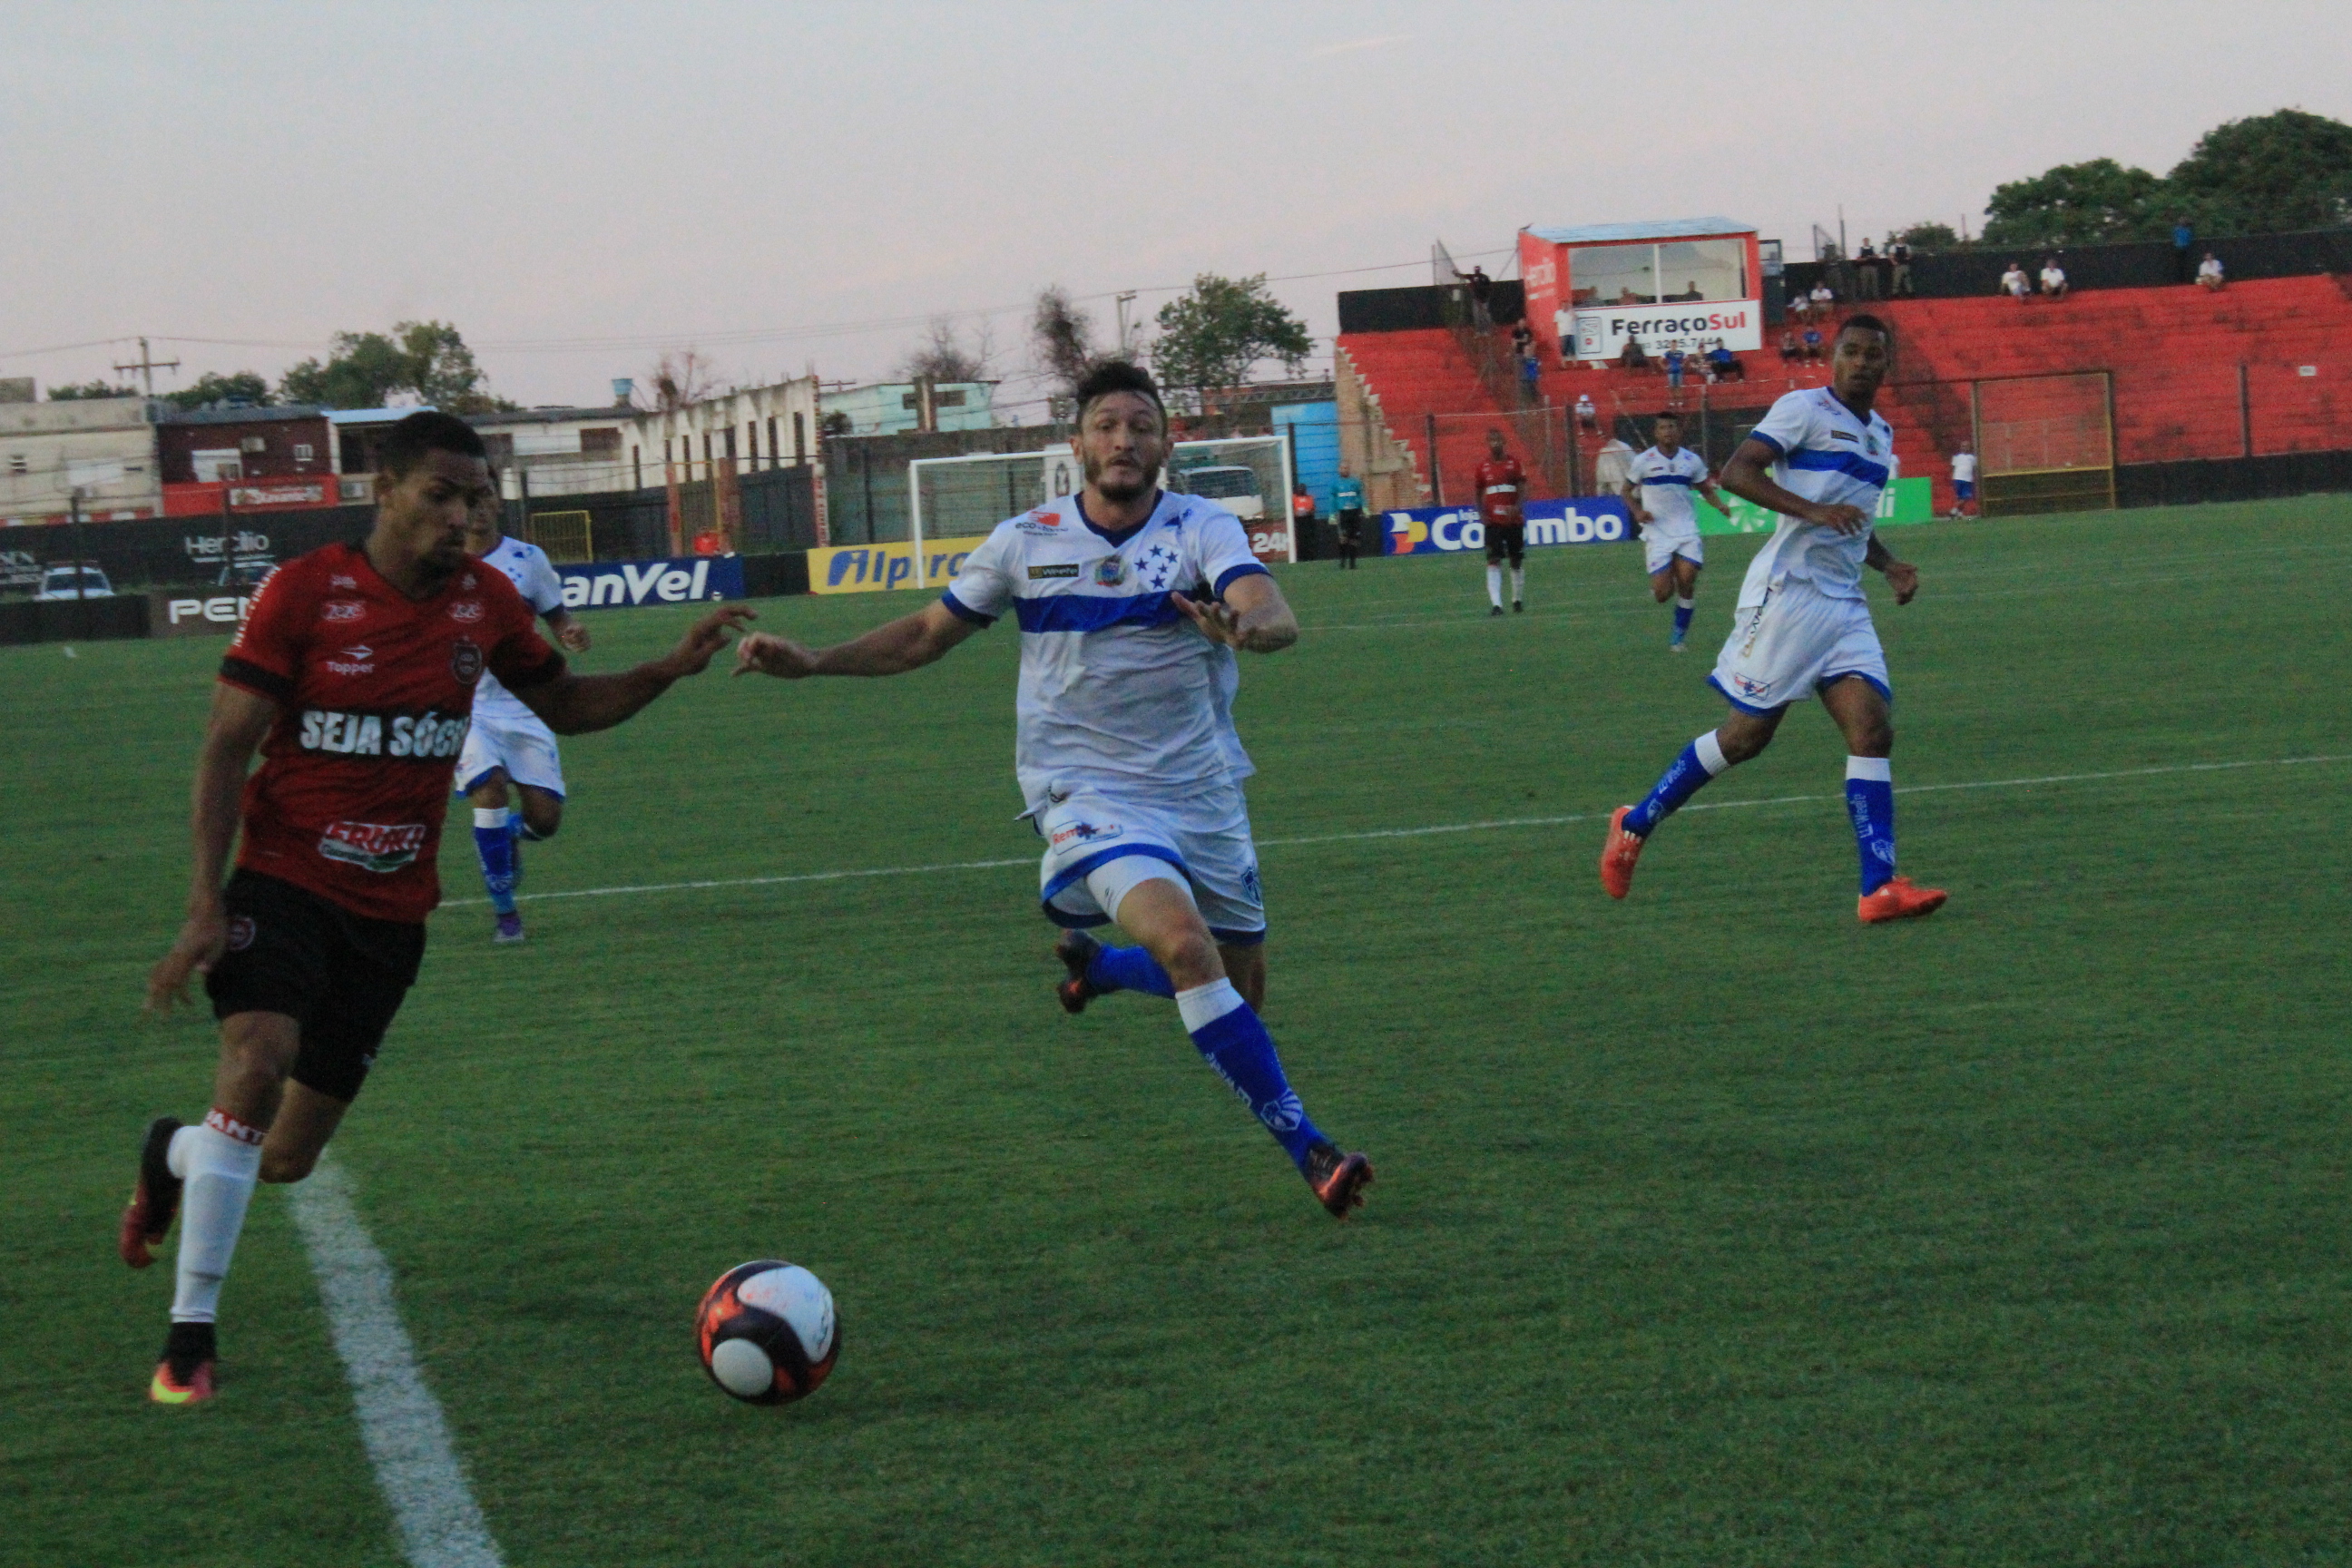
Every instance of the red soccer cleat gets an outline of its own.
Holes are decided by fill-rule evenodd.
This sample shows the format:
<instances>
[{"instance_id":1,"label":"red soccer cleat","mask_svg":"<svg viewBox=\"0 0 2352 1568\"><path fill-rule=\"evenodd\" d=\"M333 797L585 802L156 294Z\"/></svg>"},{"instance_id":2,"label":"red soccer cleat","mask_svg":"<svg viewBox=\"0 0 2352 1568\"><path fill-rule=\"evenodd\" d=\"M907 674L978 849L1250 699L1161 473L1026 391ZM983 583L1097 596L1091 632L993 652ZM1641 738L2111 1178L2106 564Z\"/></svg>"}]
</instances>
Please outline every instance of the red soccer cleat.
<instances>
[{"instance_id":1,"label":"red soccer cleat","mask_svg":"<svg viewBox=\"0 0 2352 1568\"><path fill-rule=\"evenodd\" d=\"M1351 1210L1363 1205L1362 1189L1373 1180L1373 1169L1367 1156L1360 1152L1345 1153L1327 1142L1316 1143L1309 1151L1304 1175L1318 1199L1335 1218L1345 1220Z\"/></svg>"},{"instance_id":2,"label":"red soccer cleat","mask_svg":"<svg viewBox=\"0 0 2352 1568\"><path fill-rule=\"evenodd\" d=\"M216 1353L214 1324L208 1323L173 1323L169 1335L163 1359L158 1364L150 1384L149 1398L154 1404L177 1406L202 1403L214 1396Z\"/></svg>"},{"instance_id":3,"label":"red soccer cleat","mask_svg":"<svg viewBox=\"0 0 2352 1568\"><path fill-rule=\"evenodd\" d=\"M1945 905L1949 894L1944 890L1919 887L1906 877L1895 876L1871 893L1858 898L1857 913L1862 923L1879 923L1929 915Z\"/></svg>"},{"instance_id":4,"label":"red soccer cleat","mask_svg":"<svg viewBox=\"0 0 2352 1568\"><path fill-rule=\"evenodd\" d=\"M1102 994L1086 977L1092 960L1100 950L1100 942L1086 931L1068 930L1057 940L1054 951L1067 969L1067 978L1056 984L1055 994L1066 1012L1075 1015L1082 1013L1089 1002Z\"/></svg>"},{"instance_id":5,"label":"red soccer cleat","mask_svg":"<svg viewBox=\"0 0 2352 1568\"><path fill-rule=\"evenodd\" d=\"M176 1215L184 1184L169 1171L168 1152L172 1138L183 1125L176 1118L162 1117L152 1121L143 1140L138 1179L121 1218L118 1246L122 1259L132 1268L145 1268L153 1262L151 1248L162 1243Z\"/></svg>"},{"instance_id":6,"label":"red soccer cleat","mask_svg":"<svg viewBox=\"0 0 2352 1568\"><path fill-rule=\"evenodd\" d=\"M1604 889L1612 899L1622 900L1629 895L1636 863L1646 841L1643 837L1626 830L1622 826L1624 819L1634 807L1628 805L1618 808L1612 816L1608 836L1600 861L1600 875Z\"/></svg>"}]
</instances>

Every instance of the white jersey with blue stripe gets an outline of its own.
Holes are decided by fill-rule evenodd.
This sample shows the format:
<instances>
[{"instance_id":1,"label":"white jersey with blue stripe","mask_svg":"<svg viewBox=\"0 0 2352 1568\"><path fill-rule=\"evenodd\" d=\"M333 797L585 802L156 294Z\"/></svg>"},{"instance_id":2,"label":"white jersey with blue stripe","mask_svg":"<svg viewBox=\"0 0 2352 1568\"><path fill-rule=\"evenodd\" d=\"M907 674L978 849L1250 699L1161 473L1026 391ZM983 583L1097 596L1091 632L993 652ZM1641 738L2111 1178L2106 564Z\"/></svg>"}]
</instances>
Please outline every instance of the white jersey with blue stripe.
<instances>
[{"instance_id":1,"label":"white jersey with blue stripe","mask_svg":"<svg viewBox=\"0 0 2352 1568\"><path fill-rule=\"evenodd\" d=\"M532 610L542 616L564 608L562 583L545 552L537 545L509 536L479 558L483 563L494 567L509 579ZM477 719L496 722L535 718L531 711L485 670L477 681L473 710Z\"/></svg>"},{"instance_id":2,"label":"white jersey with blue stripe","mask_svg":"<svg viewBox=\"0 0 2352 1568\"><path fill-rule=\"evenodd\" d=\"M1692 488L1709 479L1706 462L1688 447L1678 447L1670 458L1654 446L1636 456L1629 468L1629 481L1642 488L1641 503L1646 512L1658 531L1672 534L1695 533L1696 526Z\"/></svg>"},{"instance_id":3,"label":"white jersey with blue stripe","mask_svg":"<svg viewBox=\"0 0 2352 1568\"><path fill-rule=\"evenodd\" d=\"M1775 451L1771 478L1783 488L1815 503L1854 505L1874 518L1883 491L1894 476L1893 437L1890 425L1874 411L1866 418L1856 416L1824 387L1781 395L1751 434ZM1741 593L1741 606L1760 603L1770 585L1780 578L1809 580L1819 593L1832 598L1863 599L1861 575L1872 532L1870 524L1850 536L1783 514L1772 538L1753 560Z\"/></svg>"},{"instance_id":4,"label":"white jersey with blue stripe","mask_svg":"<svg viewBox=\"0 0 2352 1568\"><path fill-rule=\"evenodd\" d=\"M1254 769L1234 730L1230 706L1239 680L1232 650L1205 638L1171 601L1171 595L1220 596L1237 577L1263 572L1234 514L1201 497L1162 493L1151 515L1136 528L1107 532L1086 517L1079 495L1066 496L1002 523L968 556L941 601L953 614L983 626L1012 613L1022 632L1015 762L1025 805L1041 808L1050 789L1082 783L1171 797L1192 784L1245 778Z\"/></svg>"}]
</instances>

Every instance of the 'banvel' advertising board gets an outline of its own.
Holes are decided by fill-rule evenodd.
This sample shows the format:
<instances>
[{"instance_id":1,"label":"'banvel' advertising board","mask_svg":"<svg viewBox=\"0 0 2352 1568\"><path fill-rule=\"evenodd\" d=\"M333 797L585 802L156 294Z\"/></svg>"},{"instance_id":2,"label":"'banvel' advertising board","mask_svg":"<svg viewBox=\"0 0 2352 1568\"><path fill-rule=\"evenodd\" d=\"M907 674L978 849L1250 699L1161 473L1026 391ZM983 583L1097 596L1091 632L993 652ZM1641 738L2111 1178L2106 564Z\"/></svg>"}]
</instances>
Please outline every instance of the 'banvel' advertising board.
<instances>
[{"instance_id":1,"label":"'banvel' advertising board","mask_svg":"<svg viewBox=\"0 0 2352 1568\"><path fill-rule=\"evenodd\" d=\"M726 555L631 562L607 562L556 565L566 609L673 604L704 600L734 600L745 596L745 581L740 557Z\"/></svg>"}]
</instances>

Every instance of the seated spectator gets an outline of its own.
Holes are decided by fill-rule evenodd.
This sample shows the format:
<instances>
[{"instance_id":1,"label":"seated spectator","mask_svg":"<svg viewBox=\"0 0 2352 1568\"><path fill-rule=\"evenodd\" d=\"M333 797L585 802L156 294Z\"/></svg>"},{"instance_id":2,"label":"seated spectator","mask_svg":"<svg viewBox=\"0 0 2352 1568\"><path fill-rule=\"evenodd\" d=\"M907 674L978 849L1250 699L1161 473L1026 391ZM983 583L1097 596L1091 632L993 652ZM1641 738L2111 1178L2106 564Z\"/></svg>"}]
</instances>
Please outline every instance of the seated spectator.
<instances>
[{"instance_id":1,"label":"seated spectator","mask_svg":"<svg viewBox=\"0 0 2352 1568\"><path fill-rule=\"evenodd\" d=\"M1575 416L1580 428L1587 432L1598 433L1597 409L1589 393L1580 393L1574 406Z\"/></svg>"},{"instance_id":2,"label":"seated spectator","mask_svg":"<svg viewBox=\"0 0 2352 1568\"><path fill-rule=\"evenodd\" d=\"M1720 381L1745 380L1744 363L1718 339L1706 356L1711 379Z\"/></svg>"},{"instance_id":3,"label":"seated spectator","mask_svg":"<svg viewBox=\"0 0 2352 1568\"><path fill-rule=\"evenodd\" d=\"M2041 291L2051 299L2063 299L2069 293L2066 277L2054 257L2045 258L2040 275Z\"/></svg>"},{"instance_id":4,"label":"seated spectator","mask_svg":"<svg viewBox=\"0 0 2352 1568\"><path fill-rule=\"evenodd\" d=\"M1688 280L1683 292L1665 295L1665 302L1693 302L1703 301L1705 295L1695 280Z\"/></svg>"},{"instance_id":5,"label":"seated spectator","mask_svg":"<svg viewBox=\"0 0 2352 1568\"><path fill-rule=\"evenodd\" d=\"M2013 260L2000 278L2000 289L2023 304L2032 292L2032 282L2021 263Z\"/></svg>"},{"instance_id":6,"label":"seated spectator","mask_svg":"<svg viewBox=\"0 0 2352 1568\"><path fill-rule=\"evenodd\" d=\"M1804 357L1809 360L1819 361L1823 357L1823 340L1820 329L1809 327L1803 335Z\"/></svg>"},{"instance_id":7,"label":"seated spectator","mask_svg":"<svg viewBox=\"0 0 2352 1568\"><path fill-rule=\"evenodd\" d=\"M1835 301L1835 295L1826 282L1820 282L1811 290L1810 300L1814 317L1825 317Z\"/></svg>"},{"instance_id":8,"label":"seated spectator","mask_svg":"<svg viewBox=\"0 0 2352 1568\"><path fill-rule=\"evenodd\" d=\"M1794 329L1784 330L1780 344L1780 357L1785 361L1794 361L1801 358L1802 351Z\"/></svg>"},{"instance_id":9,"label":"seated spectator","mask_svg":"<svg viewBox=\"0 0 2352 1568\"><path fill-rule=\"evenodd\" d=\"M1638 338L1628 337L1619 360L1619 368L1629 371L1637 371L1648 369L1651 363Z\"/></svg>"},{"instance_id":10,"label":"seated spectator","mask_svg":"<svg viewBox=\"0 0 2352 1568\"><path fill-rule=\"evenodd\" d=\"M2196 273L2195 281L2198 286L2209 291L2218 291L2227 286L2223 265L2216 255L2210 250L2205 253Z\"/></svg>"}]
</instances>

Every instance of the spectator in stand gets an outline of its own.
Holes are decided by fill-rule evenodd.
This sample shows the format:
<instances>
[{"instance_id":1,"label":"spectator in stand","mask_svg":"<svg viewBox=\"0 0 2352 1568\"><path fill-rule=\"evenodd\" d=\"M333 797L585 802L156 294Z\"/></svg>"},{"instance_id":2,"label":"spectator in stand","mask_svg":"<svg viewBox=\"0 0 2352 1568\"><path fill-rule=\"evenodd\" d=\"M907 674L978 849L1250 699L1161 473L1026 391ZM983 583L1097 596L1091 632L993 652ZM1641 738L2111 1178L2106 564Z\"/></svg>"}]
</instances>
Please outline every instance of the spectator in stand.
<instances>
[{"instance_id":1,"label":"spectator in stand","mask_svg":"<svg viewBox=\"0 0 2352 1568\"><path fill-rule=\"evenodd\" d=\"M1823 356L1823 336L1818 328L1809 327L1803 335L1804 357L1810 361L1821 361Z\"/></svg>"},{"instance_id":2,"label":"spectator in stand","mask_svg":"<svg viewBox=\"0 0 2352 1568\"><path fill-rule=\"evenodd\" d=\"M1574 406L1575 416L1580 429L1587 433L1598 433L1597 410L1589 393L1580 393Z\"/></svg>"},{"instance_id":3,"label":"spectator in stand","mask_svg":"<svg viewBox=\"0 0 2352 1568\"><path fill-rule=\"evenodd\" d=\"M2209 291L2218 291L2226 287L2226 279L2222 263L2213 251L2208 250L2197 268L2195 282L2198 286Z\"/></svg>"},{"instance_id":4,"label":"spectator in stand","mask_svg":"<svg viewBox=\"0 0 2352 1568\"><path fill-rule=\"evenodd\" d=\"M1628 479L1634 453L1633 447L1613 434L1596 454L1594 470L1594 493L1606 496L1621 495Z\"/></svg>"},{"instance_id":5,"label":"spectator in stand","mask_svg":"<svg viewBox=\"0 0 2352 1568\"><path fill-rule=\"evenodd\" d=\"M2183 282L2190 281L2190 268L2189 255L2195 240L2195 232L2188 218L2184 216L2177 218L2172 230L2172 241L2176 254L2176 280Z\"/></svg>"},{"instance_id":6,"label":"spectator in stand","mask_svg":"<svg viewBox=\"0 0 2352 1568\"><path fill-rule=\"evenodd\" d=\"M1969 515L1969 509L1974 502L1978 459L1969 442L1963 441L1951 458L1951 477L1955 500L1955 504L1950 514L1955 519Z\"/></svg>"},{"instance_id":7,"label":"spectator in stand","mask_svg":"<svg viewBox=\"0 0 2352 1568\"><path fill-rule=\"evenodd\" d=\"M1914 292L1911 271L1912 251L1906 239L1898 236L1891 237L1886 251L1890 273L1890 297L1911 297Z\"/></svg>"},{"instance_id":8,"label":"spectator in stand","mask_svg":"<svg viewBox=\"0 0 2352 1568\"><path fill-rule=\"evenodd\" d=\"M1669 388L1679 389L1683 384L1684 372L1686 356L1678 344L1668 348L1662 357Z\"/></svg>"},{"instance_id":9,"label":"spectator in stand","mask_svg":"<svg viewBox=\"0 0 2352 1568\"><path fill-rule=\"evenodd\" d=\"M1483 271L1483 266L1475 264L1468 275L1455 271L1456 278L1468 285L1474 325L1481 331L1491 331L1494 325L1491 310L1492 279Z\"/></svg>"},{"instance_id":10,"label":"spectator in stand","mask_svg":"<svg viewBox=\"0 0 2352 1568\"><path fill-rule=\"evenodd\" d=\"M1533 407L1541 402L1541 366L1531 348L1518 355L1519 381L1523 405Z\"/></svg>"},{"instance_id":11,"label":"spectator in stand","mask_svg":"<svg viewBox=\"0 0 2352 1568\"><path fill-rule=\"evenodd\" d=\"M1855 257L1857 270L1858 298L1864 300L1874 300L1880 298L1879 256L1869 237L1865 236L1861 242Z\"/></svg>"},{"instance_id":12,"label":"spectator in stand","mask_svg":"<svg viewBox=\"0 0 2352 1568\"><path fill-rule=\"evenodd\" d=\"M1835 295L1825 280L1816 284L1809 297L1812 315L1817 319L1826 318L1835 301Z\"/></svg>"},{"instance_id":13,"label":"spectator in stand","mask_svg":"<svg viewBox=\"0 0 2352 1568\"><path fill-rule=\"evenodd\" d=\"M1535 353L1535 338L1530 325L1523 319L1514 327L1510 335L1514 352L1523 358L1532 358Z\"/></svg>"},{"instance_id":14,"label":"spectator in stand","mask_svg":"<svg viewBox=\"0 0 2352 1568\"><path fill-rule=\"evenodd\" d=\"M1294 480L1291 506L1294 541L1310 540L1312 525L1317 520L1315 505L1305 480Z\"/></svg>"},{"instance_id":15,"label":"spectator in stand","mask_svg":"<svg viewBox=\"0 0 2352 1568\"><path fill-rule=\"evenodd\" d=\"M2032 281L2021 264L2013 259L2000 279L2000 289L2014 298L2021 305L2032 294Z\"/></svg>"},{"instance_id":16,"label":"spectator in stand","mask_svg":"<svg viewBox=\"0 0 2352 1568\"><path fill-rule=\"evenodd\" d=\"M1717 339L1714 347L1706 355L1711 381L1745 381L1744 362L1729 350L1721 339Z\"/></svg>"},{"instance_id":17,"label":"spectator in stand","mask_svg":"<svg viewBox=\"0 0 2352 1568\"><path fill-rule=\"evenodd\" d=\"M2054 300L2065 298L2068 292L2066 275L2059 265L2056 257L2045 257L2040 275L2041 291L2046 296Z\"/></svg>"},{"instance_id":18,"label":"spectator in stand","mask_svg":"<svg viewBox=\"0 0 2352 1568\"><path fill-rule=\"evenodd\" d=\"M1795 331L1791 329L1784 329L1780 346L1780 356L1786 363L1801 359L1803 352Z\"/></svg>"},{"instance_id":19,"label":"spectator in stand","mask_svg":"<svg viewBox=\"0 0 2352 1568\"><path fill-rule=\"evenodd\" d=\"M1629 335L1619 360L1619 368L1628 371L1642 371L1649 368L1651 362L1639 339Z\"/></svg>"}]
</instances>

